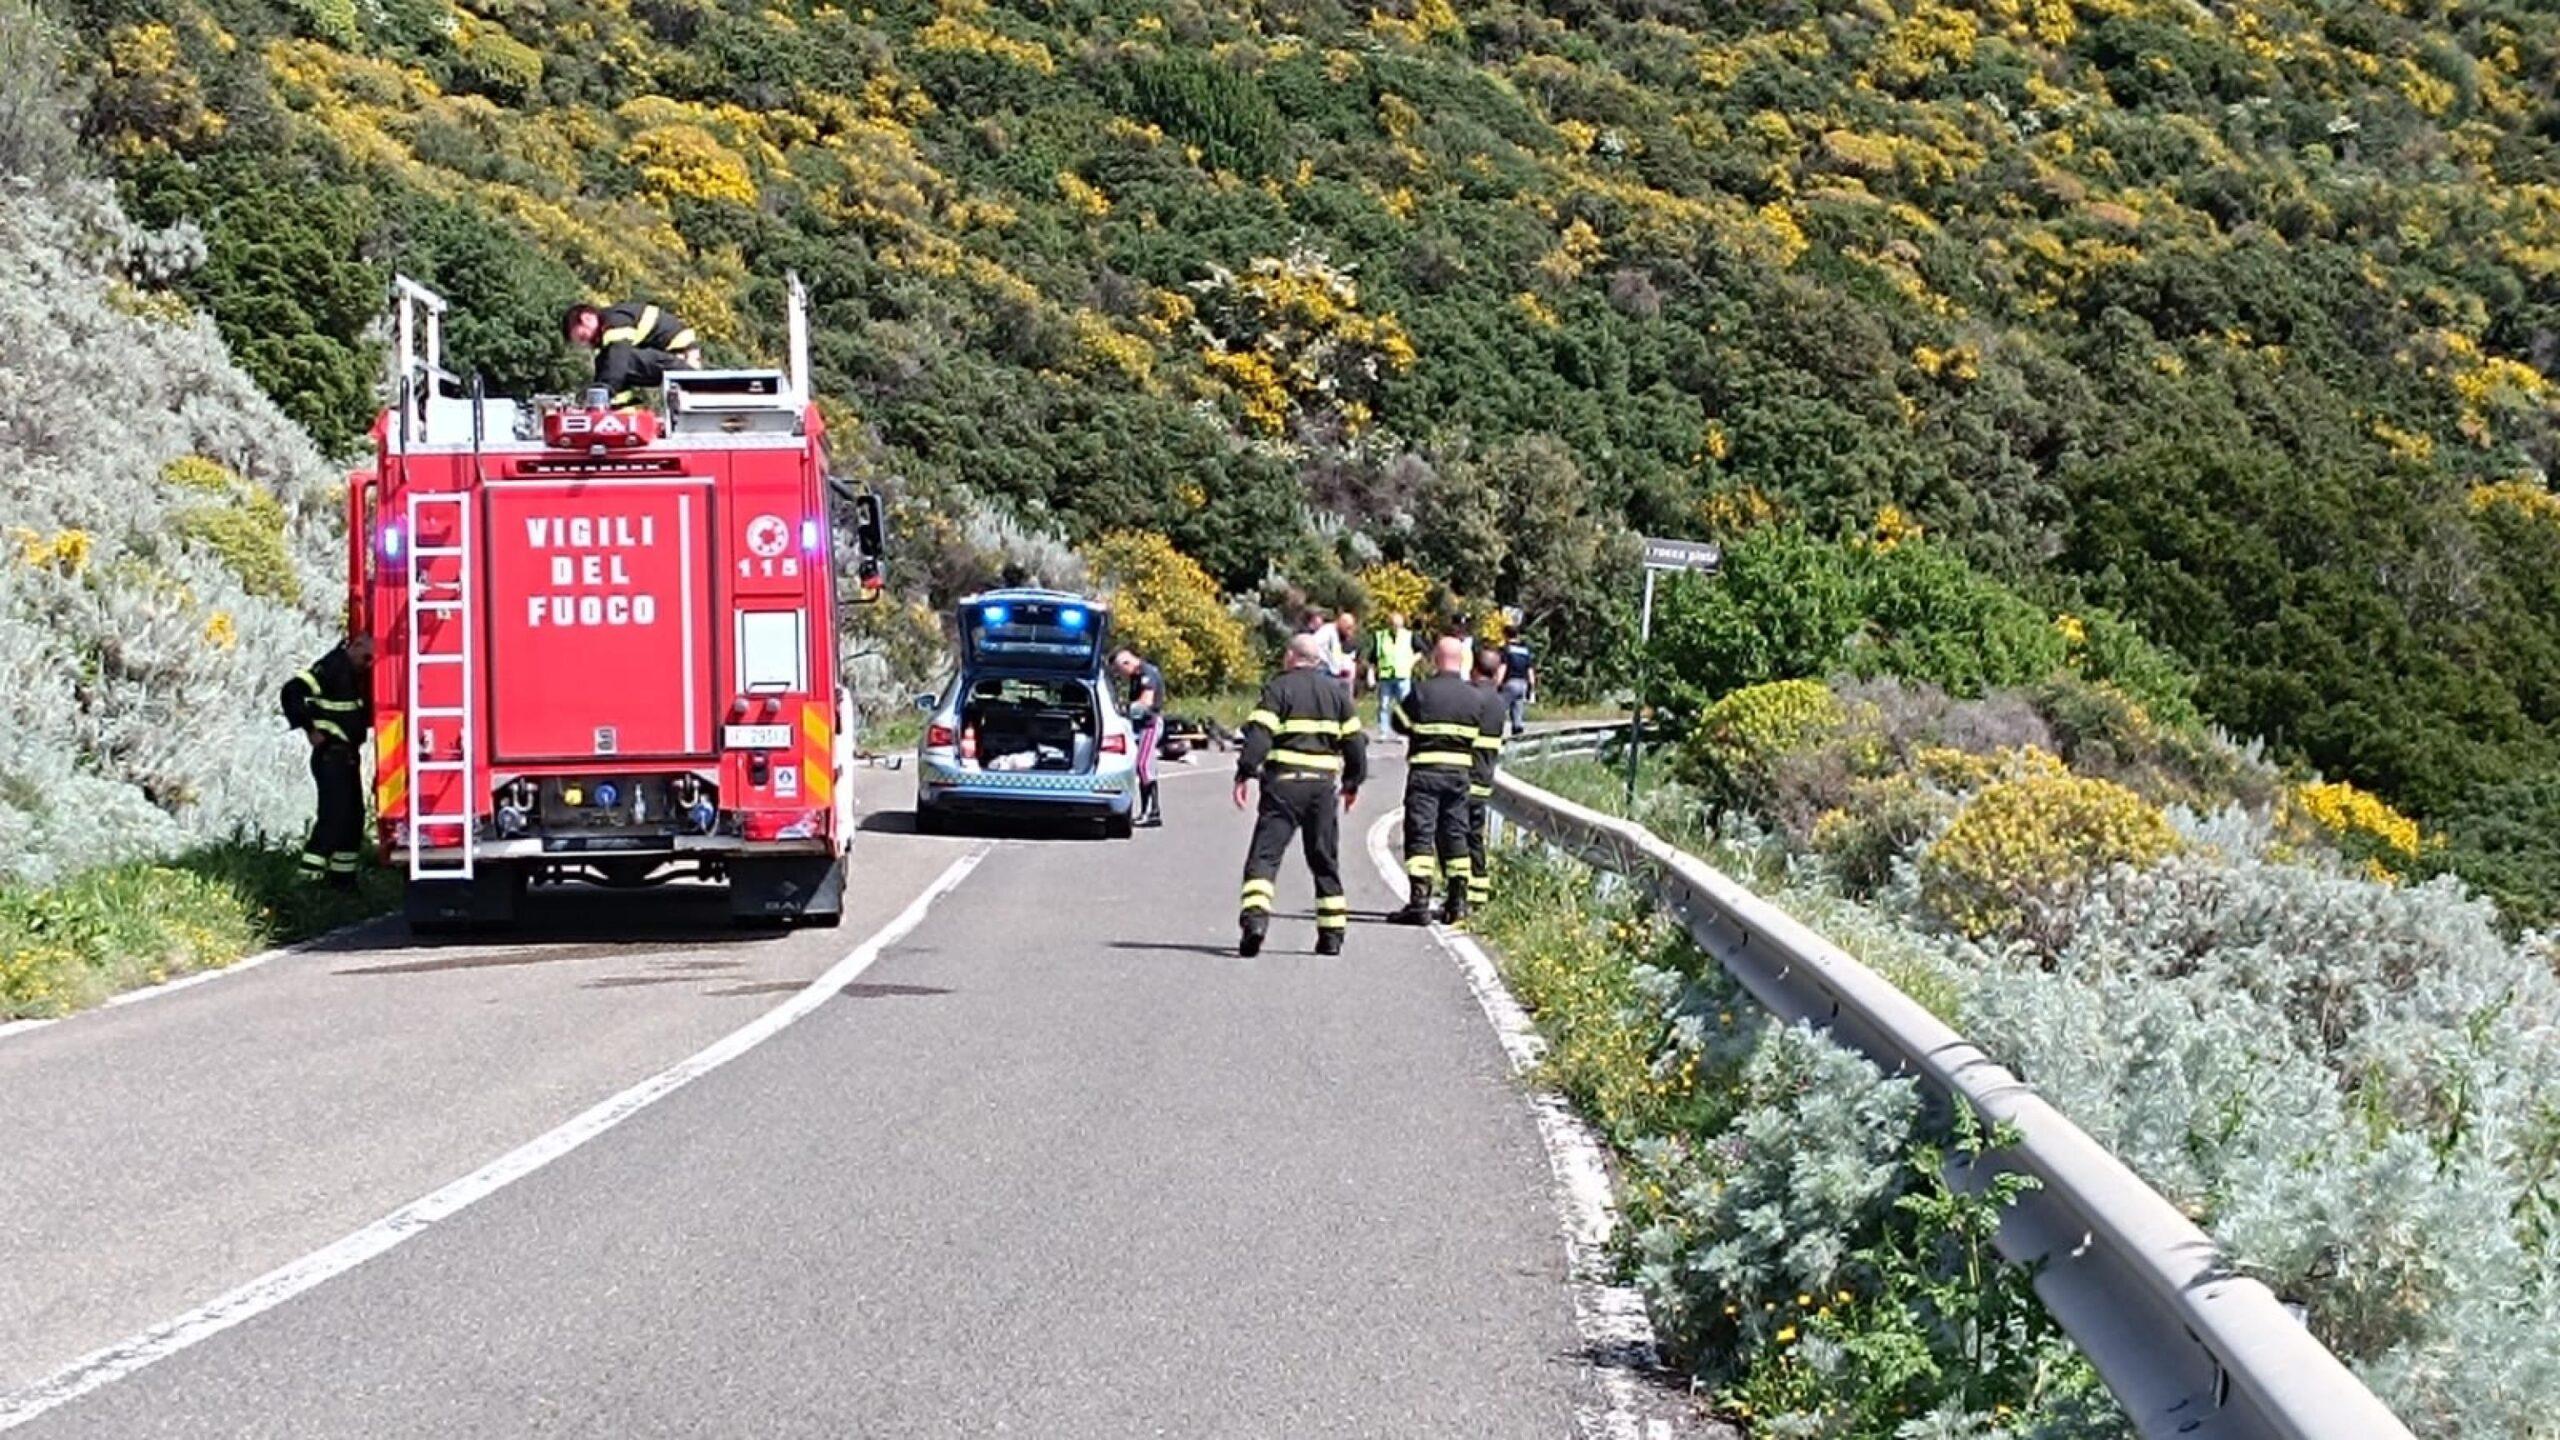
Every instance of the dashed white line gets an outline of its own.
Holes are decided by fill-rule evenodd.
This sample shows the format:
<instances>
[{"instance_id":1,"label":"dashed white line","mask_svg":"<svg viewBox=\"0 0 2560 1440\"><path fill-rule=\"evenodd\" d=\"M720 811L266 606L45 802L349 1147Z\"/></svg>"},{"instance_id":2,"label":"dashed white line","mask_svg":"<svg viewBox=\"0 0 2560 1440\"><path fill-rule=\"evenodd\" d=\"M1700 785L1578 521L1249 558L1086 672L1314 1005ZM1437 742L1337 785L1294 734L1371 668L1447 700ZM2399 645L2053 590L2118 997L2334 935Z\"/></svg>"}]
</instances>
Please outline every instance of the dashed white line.
<instances>
[{"instance_id":1,"label":"dashed white line","mask_svg":"<svg viewBox=\"0 0 2560 1440\"><path fill-rule=\"evenodd\" d=\"M1577 1406L1577 1431L1592 1440L1657 1440L1668 1433L1659 1421L1647 1423L1645 1374L1658 1366L1655 1336L1640 1294L1613 1279L1607 1249L1619 1216L1601 1141L1559 1092L1536 1084L1528 1094L1555 1183L1567 1252L1569 1285L1577 1330L1591 1359L1598 1404ZM1471 990L1500 1041L1515 1074L1527 1077L1545 1054L1545 1042L1483 948L1466 935L1435 925L1430 932L1459 963ZM1382 816L1366 834L1370 858L1391 891L1402 893L1407 880L1387 841L1398 815Z\"/></svg>"},{"instance_id":2,"label":"dashed white line","mask_svg":"<svg viewBox=\"0 0 2560 1440\"><path fill-rule=\"evenodd\" d=\"M956 859L904 910L823 973L774 1008L687 1059L613 1096L481 1168L373 1222L340 1240L266 1274L198 1308L90 1354L24 1389L0 1396L0 1431L9 1430L259 1315L397 1246L580 1147L709 1072L741 1056L819 1008L922 922L933 903L964 880L989 851L983 844Z\"/></svg>"}]
</instances>

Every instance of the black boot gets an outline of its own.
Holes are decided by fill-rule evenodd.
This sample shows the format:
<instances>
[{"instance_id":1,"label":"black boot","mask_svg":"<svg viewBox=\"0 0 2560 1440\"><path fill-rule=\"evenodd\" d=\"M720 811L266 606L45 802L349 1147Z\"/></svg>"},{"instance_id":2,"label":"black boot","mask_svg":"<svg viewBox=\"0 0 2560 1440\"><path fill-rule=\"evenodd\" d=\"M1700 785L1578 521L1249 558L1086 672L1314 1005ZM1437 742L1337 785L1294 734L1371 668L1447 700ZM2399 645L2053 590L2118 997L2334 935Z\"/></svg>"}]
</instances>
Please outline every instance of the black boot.
<instances>
[{"instance_id":1,"label":"black boot","mask_svg":"<svg viewBox=\"0 0 2560 1440\"><path fill-rule=\"evenodd\" d=\"M1268 919L1264 913L1256 911L1247 913L1240 917L1240 932L1237 949L1240 956L1249 958L1255 956L1261 947L1267 931Z\"/></svg>"},{"instance_id":2,"label":"black boot","mask_svg":"<svg viewBox=\"0 0 2560 1440\"><path fill-rule=\"evenodd\" d=\"M1160 782L1150 781L1143 784L1140 799L1140 815L1135 824L1141 827L1156 827L1162 825L1158 799L1158 786Z\"/></svg>"},{"instance_id":3,"label":"black boot","mask_svg":"<svg viewBox=\"0 0 2560 1440\"><path fill-rule=\"evenodd\" d=\"M1321 956L1335 956L1342 953L1345 937L1345 930L1338 928L1320 928L1317 937L1315 953Z\"/></svg>"},{"instance_id":4,"label":"black boot","mask_svg":"<svg viewBox=\"0 0 2560 1440\"><path fill-rule=\"evenodd\" d=\"M1444 900L1439 916L1440 922L1445 925L1456 926L1463 924L1469 912L1469 904L1464 892L1454 888Z\"/></svg>"},{"instance_id":5,"label":"black boot","mask_svg":"<svg viewBox=\"0 0 2560 1440\"><path fill-rule=\"evenodd\" d=\"M1433 885L1429 880L1417 877L1410 881L1410 897L1407 905L1387 916L1389 923L1404 925L1426 925L1431 922Z\"/></svg>"}]
</instances>

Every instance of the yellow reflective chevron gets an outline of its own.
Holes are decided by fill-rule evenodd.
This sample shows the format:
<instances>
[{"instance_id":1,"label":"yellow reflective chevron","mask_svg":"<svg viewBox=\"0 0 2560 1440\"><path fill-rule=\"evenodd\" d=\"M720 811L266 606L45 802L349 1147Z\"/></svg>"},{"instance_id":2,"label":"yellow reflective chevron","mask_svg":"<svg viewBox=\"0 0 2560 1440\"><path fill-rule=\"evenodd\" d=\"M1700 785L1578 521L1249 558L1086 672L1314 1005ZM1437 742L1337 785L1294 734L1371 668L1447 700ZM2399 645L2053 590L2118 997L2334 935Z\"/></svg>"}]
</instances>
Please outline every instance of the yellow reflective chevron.
<instances>
[{"instance_id":1,"label":"yellow reflective chevron","mask_svg":"<svg viewBox=\"0 0 2560 1440\"><path fill-rule=\"evenodd\" d=\"M1336 754L1319 754L1301 751L1275 749L1267 756L1270 762L1278 764L1315 770L1338 771L1344 767L1342 757Z\"/></svg>"}]
</instances>

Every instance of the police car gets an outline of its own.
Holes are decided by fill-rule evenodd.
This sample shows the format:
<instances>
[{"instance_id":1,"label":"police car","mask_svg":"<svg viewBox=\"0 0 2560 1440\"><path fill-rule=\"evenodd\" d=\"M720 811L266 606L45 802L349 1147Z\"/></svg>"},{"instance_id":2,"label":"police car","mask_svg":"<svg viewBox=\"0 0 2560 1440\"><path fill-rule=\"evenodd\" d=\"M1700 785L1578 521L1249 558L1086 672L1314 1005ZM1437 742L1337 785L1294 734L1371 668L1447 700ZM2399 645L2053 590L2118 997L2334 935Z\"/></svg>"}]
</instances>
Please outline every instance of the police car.
<instances>
[{"instance_id":1,"label":"police car","mask_svg":"<svg viewBox=\"0 0 2560 1440\"><path fill-rule=\"evenodd\" d=\"M1001 815L1068 818L1094 821L1110 836L1123 839L1131 833L1137 790L1133 731L1107 674L1109 609L1102 603L1069 592L1041 589L1003 589L967 596L956 606L961 664L945 692L915 697L928 719L920 749L915 810L918 828L930 834L948 830L963 817Z\"/></svg>"}]
</instances>

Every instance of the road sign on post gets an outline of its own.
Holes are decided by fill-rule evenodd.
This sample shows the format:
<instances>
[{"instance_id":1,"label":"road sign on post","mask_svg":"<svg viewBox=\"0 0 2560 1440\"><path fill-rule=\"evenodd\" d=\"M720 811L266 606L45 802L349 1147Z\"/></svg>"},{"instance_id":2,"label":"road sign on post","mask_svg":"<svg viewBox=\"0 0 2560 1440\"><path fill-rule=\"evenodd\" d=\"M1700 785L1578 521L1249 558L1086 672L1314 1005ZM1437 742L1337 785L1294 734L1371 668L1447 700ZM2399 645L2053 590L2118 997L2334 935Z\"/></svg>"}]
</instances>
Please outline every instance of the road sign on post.
<instances>
[{"instance_id":1,"label":"road sign on post","mask_svg":"<svg viewBox=\"0 0 2560 1440\"><path fill-rule=\"evenodd\" d=\"M1652 537L1642 537L1644 587L1640 625L1639 673L1628 734L1627 803L1628 817L1633 818L1640 763L1641 729L1650 665L1650 623L1657 575L1665 571L1715 574L1721 567L1721 548L1717 543Z\"/></svg>"}]
</instances>

